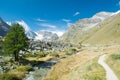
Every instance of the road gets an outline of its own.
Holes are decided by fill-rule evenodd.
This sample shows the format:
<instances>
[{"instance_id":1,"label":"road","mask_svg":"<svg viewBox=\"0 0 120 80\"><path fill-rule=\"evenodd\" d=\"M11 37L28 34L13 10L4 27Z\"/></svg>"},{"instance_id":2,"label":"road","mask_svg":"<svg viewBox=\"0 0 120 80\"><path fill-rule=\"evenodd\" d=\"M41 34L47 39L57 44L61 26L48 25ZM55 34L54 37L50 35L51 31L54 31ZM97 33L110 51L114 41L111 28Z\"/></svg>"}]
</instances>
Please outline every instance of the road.
<instances>
[{"instance_id":1,"label":"road","mask_svg":"<svg viewBox=\"0 0 120 80\"><path fill-rule=\"evenodd\" d=\"M98 63L102 66L103 66L104 70L105 68L106 74L106 80L119 80L111 68L104 62L106 57L106 55L103 55L99 57Z\"/></svg>"}]
</instances>

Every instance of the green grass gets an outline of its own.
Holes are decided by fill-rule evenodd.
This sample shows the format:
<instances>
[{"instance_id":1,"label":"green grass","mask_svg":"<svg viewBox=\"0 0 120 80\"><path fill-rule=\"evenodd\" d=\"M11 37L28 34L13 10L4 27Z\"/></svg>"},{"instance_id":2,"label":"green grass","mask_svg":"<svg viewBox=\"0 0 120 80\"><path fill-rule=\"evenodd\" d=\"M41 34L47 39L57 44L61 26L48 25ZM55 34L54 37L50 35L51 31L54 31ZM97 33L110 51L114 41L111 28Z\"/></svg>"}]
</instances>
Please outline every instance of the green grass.
<instances>
[{"instance_id":1,"label":"green grass","mask_svg":"<svg viewBox=\"0 0 120 80\"><path fill-rule=\"evenodd\" d=\"M50 56L57 57L59 57L59 52L54 52L50 53Z\"/></svg>"},{"instance_id":2,"label":"green grass","mask_svg":"<svg viewBox=\"0 0 120 80\"><path fill-rule=\"evenodd\" d=\"M0 76L0 80L21 80L25 77L25 73L26 75L31 69L32 71L32 67L30 66L20 66L15 69L11 70L10 70L7 72L2 74L1 72Z\"/></svg>"},{"instance_id":3,"label":"green grass","mask_svg":"<svg viewBox=\"0 0 120 80\"><path fill-rule=\"evenodd\" d=\"M120 54L112 54L111 57L112 59L116 60L120 60Z\"/></svg>"},{"instance_id":4,"label":"green grass","mask_svg":"<svg viewBox=\"0 0 120 80\"><path fill-rule=\"evenodd\" d=\"M17 77L15 76L17 75L7 73L2 73L4 74L0 74L0 80L22 80L20 79Z\"/></svg>"},{"instance_id":5,"label":"green grass","mask_svg":"<svg viewBox=\"0 0 120 80\"><path fill-rule=\"evenodd\" d=\"M114 54L109 55L107 59L106 60L107 64L111 67L119 79L120 79L120 67L119 69L120 65L120 54L116 53L112 53Z\"/></svg>"},{"instance_id":6,"label":"green grass","mask_svg":"<svg viewBox=\"0 0 120 80\"><path fill-rule=\"evenodd\" d=\"M48 55L43 52L39 52L32 54L33 53L29 53L25 55L23 56L25 57L32 57L41 58L47 56L45 55Z\"/></svg>"}]
</instances>

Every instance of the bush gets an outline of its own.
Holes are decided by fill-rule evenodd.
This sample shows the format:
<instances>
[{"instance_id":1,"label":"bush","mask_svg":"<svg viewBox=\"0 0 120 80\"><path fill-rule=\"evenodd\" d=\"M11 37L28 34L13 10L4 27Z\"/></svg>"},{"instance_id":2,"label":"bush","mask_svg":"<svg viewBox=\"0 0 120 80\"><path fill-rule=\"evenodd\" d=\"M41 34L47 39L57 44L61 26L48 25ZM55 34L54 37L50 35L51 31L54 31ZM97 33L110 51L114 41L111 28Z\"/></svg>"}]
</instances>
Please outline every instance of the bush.
<instances>
[{"instance_id":1,"label":"bush","mask_svg":"<svg viewBox=\"0 0 120 80\"><path fill-rule=\"evenodd\" d=\"M36 53L36 57L41 58L41 57L45 57L47 55L43 52L38 52L40 53Z\"/></svg>"},{"instance_id":2,"label":"bush","mask_svg":"<svg viewBox=\"0 0 120 80\"><path fill-rule=\"evenodd\" d=\"M7 73L3 73L5 74L1 74L0 80L20 80L16 75Z\"/></svg>"},{"instance_id":3,"label":"bush","mask_svg":"<svg viewBox=\"0 0 120 80\"><path fill-rule=\"evenodd\" d=\"M49 54L54 57L59 57L59 54L57 52L53 52Z\"/></svg>"},{"instance_id":4,"label":"bush","mask_svg":"<svg viewBox=\"0 0 120 80\"><path fill-rule=\"evenodd\" d=\"M65 54L68 55L72 55L74 53L70 52L67 51Z\"/></svg>"},{"instance_id":5,"label":"bush","mask_svg":"<svg viewBox=\"0 0 120 80\"><path fill-rule=\"evenodd\" d=\"M32 67L31 66L19 66L18 68L11 70L8 73L5 73L8 74L9 77L3 76L3 78L5 78L5 79L2 79L2 80L22 80L25 77L25 74L27 74L29 70L29 71L32 70ZM12 79L9 79L9 77L13 77ZM15 77L13 77L14 75ZM8 79L6 79L6 78L8 78ZM10 74L10 75L9 74ZM15 79L14 79L15 78Z\"/></svg>"},{"instance_id":6,"label":"bush","mask_svg":"<svg viewBox=\"0 0 120 80\"><path fill-rule=\"evenodd\" d=\"M77 50L75 48L69 49L69 51L66 51L65 55L66 54L67 55L71 55L75 53L76 53Z\"/></svg>"},{"instance_id":7,"label":"bush","mask_svg":"<svg viewBox=\"0 0 120 80\"><path fill-rule=\"evenodd\" d=\"M77 50L74 48L71 49L72 52L76 52Z\"/></svg>"},{"instance_id":8,"label":"bush","mask_svg":"<svg viewBox=\"0 0 120 80\"><path fill-rule=\"evenodd\" d=\"M111 55L112 59L114 59L116 60L120 59L120 54L113 54Z\"/></svg>"},{"instance_id":9,"label":"bush","mask_svg":"<svg viewBox=\"0 0 120 80\"><path fill-rule=\"evenodd\" d=\"M32 67L30 66L20 66L16 69L19 71L24 71L22 72L27 71L33 70L32 69Z\"/></svg>"},{"instance_id":10,"label":"bush","mask_svg":"<svg viewBox=\"0 0 120 80\"><path fill-rule=\"evenodd\" d=\"M43 52L39 52L32 54L33 53L25 54L24 57L37 57L38 58L45 57L47 55Z\"/></svg>"}]
</instances>

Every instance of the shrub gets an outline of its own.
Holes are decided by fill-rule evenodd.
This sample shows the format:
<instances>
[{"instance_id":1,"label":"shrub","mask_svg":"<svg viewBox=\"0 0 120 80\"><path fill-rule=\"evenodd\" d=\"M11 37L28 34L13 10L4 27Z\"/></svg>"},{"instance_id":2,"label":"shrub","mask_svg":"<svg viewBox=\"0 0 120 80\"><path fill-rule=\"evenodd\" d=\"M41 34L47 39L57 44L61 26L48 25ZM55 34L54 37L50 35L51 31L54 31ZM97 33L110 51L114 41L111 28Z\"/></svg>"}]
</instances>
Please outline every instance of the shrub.
<instances>
[{"instance_id":1,"label":"shrub","mask_svg":"<svg viewBox=\"0 0 120 80\"><path fill-rule=\"evenodd\" d=\"M32 54L33 53L25 54L24 57L39 57L37 58L45 57L47 55L43 52L39 52Z\"/></svg>"},{"instance_id":2,"label":"shrub","mask_svg":"<svg viewBox=\"0 0 120 80\"><path fill-rule=\"evenodd\" d=\"M41 58L41 57L45 57L47 55L43 52L38 52L37 54L36 52L36 57Z\"/></svg>"},{"instance_id":3,"label":"shrub","mask_svg":"<svg viewBox=\"0 0 120 80\"><path fill-rule=\"evenodd\" d=\"M57 52L53 52L49 54L54 57L59 57L59 54Z\"/></svg>"},{"instance_id":4,"label":"shrub","mask_svg":"<svg viewBox=\"0 0 120 80\"><path fill-rule=\"evenodd\" d=\"M112 59L114 59L116 60L120 59L120 54L113 54L111 55Z\"/></svg>"},{"instance_id":5,"label":"shrub","mask_svg":"<svg viewBox=\"0 0 120 80\"><path fill-rule=\"evenodd\" d=\"M20 66L16 69L19 71L24 71L22 72L27 71L33 70L32 69L32 67L30 66Z\"/></svg>"},{"instance_id":6,"label":"shrub","mask_svg":"<svg viewBox=\"0 0 120 80\"><path fill-rule=\"evenodd\" d=\"M1 74L1 78L0 79L3 80L20 80L15 74L3 73L5 74Z\"/></svg>"},{"instance_id":7,"label":"shrub","mask_svg":"<svg viewBox=\"0 0 120 80\"><path fill-rule=\"evenodd\" d=\"M29 71L32 70L32 67L31 66L19 66L18 68L11 70L8 73L5 73L8 74L9 77L13 77L12 79L10 79L7 77L5 76L2 77L5 78L5 79L2 79L2 80L22 80L25 77L25 74L27 74L29 70ZM14 75L15 77L13 77ZM6 78L8 78L8 79L6 79ZM10 75L9 74L10 74ZM15 78L15 79L14 78Z\"/></svg>"},{"instance_id":8,"label":"shrub","mask_svg":"<svg viewBox=\"0 0 120 80\"><path fill-rule=\"evenodd\" d=\"M72 52L76 52L77 50L74 48L71 49Z\"/></svg>"},{"instance_id":9,"label":"shrub","mask_svg":"<svg viewBox=\"0 0 120 80\"><path fill-rule=\"evenodd\" d=\"M64 54L68 55L72 55L73 53L68 51Z\"/></svg>"}]
</instances>

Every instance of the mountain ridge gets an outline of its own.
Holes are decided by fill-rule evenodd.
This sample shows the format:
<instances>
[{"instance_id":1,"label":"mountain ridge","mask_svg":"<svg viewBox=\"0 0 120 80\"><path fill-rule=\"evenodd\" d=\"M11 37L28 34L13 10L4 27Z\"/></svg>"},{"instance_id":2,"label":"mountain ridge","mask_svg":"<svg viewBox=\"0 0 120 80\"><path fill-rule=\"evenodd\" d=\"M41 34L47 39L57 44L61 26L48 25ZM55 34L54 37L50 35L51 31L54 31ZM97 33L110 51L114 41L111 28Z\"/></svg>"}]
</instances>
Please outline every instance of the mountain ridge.
<instances>
[{"instance_id":1,"label":"mountain ridge","mask_svg":"<svg viewBox=\"0 0 120 80\"><path fill-rule=\"evenodd\" d=\"M4 37L9 30L10 28L10 26L1 19L3 18L0 18L0 36Z\"/></svg>"},{"instance_id":2,"label":"mountain ridge","mask_svg":"<svg viewBox=\"0 0 120 80\"><path fill-rule=\"evenodd\" d=\"M89 31L89 33L85 33L89 30L92 29L99 27L99 23L100 24L106 20L117 15L120 11L115 12L114 13L112 12L101 12L97 13L90 18L85 18L78 21L68 29L68 31L64 34L63 35L60 39L62 41L70 42L71 43L76 43L74 44L79 43L82 41L82 42L89 37L90 34L91 36L92 31ZM83 37L86 36L85 38Z\"/></svg>"}]
</instances>

